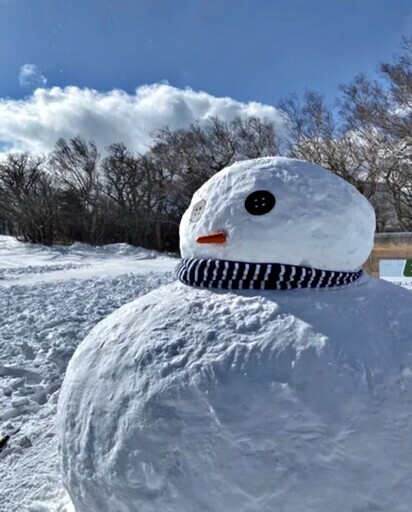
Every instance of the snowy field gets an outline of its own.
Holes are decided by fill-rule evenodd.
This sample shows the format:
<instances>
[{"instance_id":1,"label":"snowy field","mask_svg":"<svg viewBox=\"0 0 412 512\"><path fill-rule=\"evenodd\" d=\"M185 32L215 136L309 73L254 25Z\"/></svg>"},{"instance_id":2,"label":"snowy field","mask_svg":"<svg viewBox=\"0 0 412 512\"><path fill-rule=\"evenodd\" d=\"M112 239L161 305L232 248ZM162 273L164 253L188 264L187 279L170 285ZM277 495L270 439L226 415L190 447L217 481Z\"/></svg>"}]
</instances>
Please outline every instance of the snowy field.
<instances>
[{"instance_id":1,"label":"snowy field","mask_svg":"<svg viewBox=\"0 0 412 512\"><path fill-rule=\"evenodd\" d=\"M55 428L55 417L58 394L66 367L76 347L94 325L118 307L155 288L174 279L173 272L178 260L121 243L96 249L76 243L70 247L41 247L18 242L10 237L0 236L0 439L10 436L0 452L0 512L68 512L70 507L60 481Z\"/></svg>"}]
</instances>

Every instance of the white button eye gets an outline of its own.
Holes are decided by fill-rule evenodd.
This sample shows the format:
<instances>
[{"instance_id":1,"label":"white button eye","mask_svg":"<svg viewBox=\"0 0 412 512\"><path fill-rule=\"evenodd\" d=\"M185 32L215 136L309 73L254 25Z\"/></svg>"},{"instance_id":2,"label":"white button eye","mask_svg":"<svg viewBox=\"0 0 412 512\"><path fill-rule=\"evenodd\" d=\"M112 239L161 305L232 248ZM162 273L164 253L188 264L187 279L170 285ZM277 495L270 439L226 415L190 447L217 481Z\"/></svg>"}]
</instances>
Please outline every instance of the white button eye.
<instances>
[{"instance_id":1,"label":"white button eye","mask_svg":"<svg viewBox=\"0 0 412 512\"><path fill-rule=\"evenodd\" d=\"M202 200L193 205L191 214L190 219L191 222L197 222L200 218L202 215L204 211L206 206L206 200Z\"/></svg>"}]
</instances>

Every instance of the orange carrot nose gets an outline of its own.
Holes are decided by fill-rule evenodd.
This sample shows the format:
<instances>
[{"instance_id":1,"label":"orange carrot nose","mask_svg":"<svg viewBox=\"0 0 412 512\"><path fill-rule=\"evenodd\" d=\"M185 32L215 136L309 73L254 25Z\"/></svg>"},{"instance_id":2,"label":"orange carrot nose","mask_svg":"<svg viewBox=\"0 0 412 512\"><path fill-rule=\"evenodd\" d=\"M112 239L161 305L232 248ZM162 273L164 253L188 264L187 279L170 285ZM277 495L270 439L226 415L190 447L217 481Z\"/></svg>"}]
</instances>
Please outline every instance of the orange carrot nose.
<instances>
[{"instance_id":1,"label":"orange carrot nose","mask_svg":"<svg viewBox=\"0 0 412 512\"><path fill-rule=\"evenodd\" d=\"M224 233L219 232L221 233L214 233L209 235L197 237L197 243L202 244L223 244L225 243L227 239L227 235Z\"/></svg>"}]
</instances>

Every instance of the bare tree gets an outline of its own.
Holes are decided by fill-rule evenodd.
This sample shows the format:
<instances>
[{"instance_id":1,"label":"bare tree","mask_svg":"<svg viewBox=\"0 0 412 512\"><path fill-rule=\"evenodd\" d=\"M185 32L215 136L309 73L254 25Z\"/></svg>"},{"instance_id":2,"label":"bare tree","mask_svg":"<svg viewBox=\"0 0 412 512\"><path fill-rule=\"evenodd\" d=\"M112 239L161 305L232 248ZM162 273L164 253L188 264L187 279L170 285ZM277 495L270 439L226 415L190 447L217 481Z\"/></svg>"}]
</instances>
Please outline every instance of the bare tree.
<instances>
[{"instance_id":1,"label":"bare tree","mask_svg":"<svg viewBox=\"0 0 412 512\"><path fill-rule=\"evenodd\" d=\"M107 148L108 154L104 159L101 166L103 191L108 199L111 210L112 224L116 228L116 233L122 240L132 244L149 246L148 237L149 239L148 220L149 214L147 206L148 201L147 196L150 192L147 177L147 173L142 162L142 157L132 154L123 143L115 143Z\"/></svg>"},{"instance_id":2,"label":"bare tree","mask_svg":"<svg viewBox=\"0 0 412 512\"><path fill-rule=\"evenodd\" d=\"M169 248L176 248L178 244L178 227L181 216L189 204L193 193L207 180L222 169L238 160L279 154L279 141L271 121L251 117L247 118L237 118L228 123L217 118L211 118L205 124L194 123L188 129L172 130L166 128L155 132L155 142L151 149L140 161L146 172L146 189L150 190L146 207L152 226L156 226L154 235L158 245L165 245Z\"/></svg>"},{"instance_id":3,"label":"bare tree","mask_svg":"<svg viewBox=\"0 0 412 512\"><path fill-rule=\"evenodd\" d=\"M156 142L149 153L150 157L163 169L163 177L168 176L179 189L179 193L189 201L194 192L208 179L225 167L239 160L279 154L279 139L276 133L272 122L254 117L239 117L230 122L223 121L215 117L209 119L203 126L198 123L193 123L189 129L172 131L168 128L158 131L155 135Z\"/></svg>"},{"instance_id":4,"label":"bare tree","mask_svg":"<svg viewBox=\"0 0 412 512\"><path fill-rule=\"evenodd\" d=\"M53 243L54 239L57 210L56 192L52 178L45 168L45 159L40 157L32 157L27 153L13 153L8 155L7 159L0 163L0 212L1 216L7 224L9 231L26 241L48 244Z\"/></svg>"},{"instance_id":5,"label":"bare tree","mask_svg":"<svg viewBox=\"0 0 412 512\"><path fill-rule=\"evenodd\" d=\"M302 102L295 94L279 102L279 107L286 115L286 121L289 133L289 141L288 154L293 157L313 162L330 170L348 181L370 198L374 195L374 188L371 184L375 183L376 177L372 175L372 167L367 165L365 148L356 132L342 129L340 123L335 118L332 108L326 104L325 100L319 93L312 91L306 92Z\"/></svg>"},{"instance_id":6,"label":"bare tree","mask_svg":"<svg viewBox=\"0 0 412 512\"><path fill-rule=\"evenodd\" d=\"M339 104L344 128L356 134L367 155L366 161L369 167L377 169L376 174L379 186L385 190L385 200L390 202L400 230L412 230L412 39L404 40L403 52L395 57L393 63L381 63L379 79L372 80L363 75L359 75L349 84L342 86L342 97Z\"/></svg>"},{"instance_id":7,"label":"bare tree","mask_svg":"<svg viewBox=\"0 0 412 512\"><path fill-rule=\"evenodd\" d=\"M289 133L288 155L314 162L334 172L351 183L373 203L377 214L377 230L412 229L412 174L411 170L412 150L412 40L405 40L403 54L395 57L393 63L380 65L380 74L373 80L362 74L356 76L353 81L340 87L341 93L335 108L327 105L323 97L314 91L308 91L301 100L296 96L291 96L280 102L279 107L285 114Z\"/></svg>"},{"instance_id":8,"label":"bare tree","mask_svg":"<svg viewBox=\"0 0 412 512\"><path fill-rule=\"evenodd\" d=\"M99 156L96 146L93 141L87 142L78 137L69 140L59 139L54 150L50 155L49 164L59 182L61 190L60 196L61 200L61 215L65 220L65 224L68 229L68 239L71 233L76 233L79 240L99 244L103 242L105 238L106 223L105 206L101 191L101 182L99 174ZM81 210L75 211L81 204Z\"/></svg>"}]
</instances>

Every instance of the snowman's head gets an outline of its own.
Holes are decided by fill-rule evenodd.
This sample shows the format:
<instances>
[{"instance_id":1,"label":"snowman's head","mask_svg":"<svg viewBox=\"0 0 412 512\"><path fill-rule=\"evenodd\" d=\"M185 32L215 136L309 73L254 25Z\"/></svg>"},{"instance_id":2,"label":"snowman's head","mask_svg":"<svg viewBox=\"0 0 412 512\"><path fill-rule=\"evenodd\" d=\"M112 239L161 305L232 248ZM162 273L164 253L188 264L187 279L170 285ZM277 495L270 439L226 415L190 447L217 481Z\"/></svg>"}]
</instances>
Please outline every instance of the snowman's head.
<instances>
[{"instance_id":1,"label":"snowman's head","mask_svg":"<svg viewBox=\"0 0 412 512\"><path fill-rule=\"evenodd\" d=\"M190 206L183 216L180 226L180 244L182 257L214 259L260 263L280 263L306 266L326 270L352 271L361 267L369 255L373 246L375 223L375 215L372 206L353 186L334 174L316 165L297 160L279 157L273 157L239 162L219 172L209 180L194 194Z\"/></svg>"}]
</instances>

